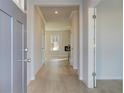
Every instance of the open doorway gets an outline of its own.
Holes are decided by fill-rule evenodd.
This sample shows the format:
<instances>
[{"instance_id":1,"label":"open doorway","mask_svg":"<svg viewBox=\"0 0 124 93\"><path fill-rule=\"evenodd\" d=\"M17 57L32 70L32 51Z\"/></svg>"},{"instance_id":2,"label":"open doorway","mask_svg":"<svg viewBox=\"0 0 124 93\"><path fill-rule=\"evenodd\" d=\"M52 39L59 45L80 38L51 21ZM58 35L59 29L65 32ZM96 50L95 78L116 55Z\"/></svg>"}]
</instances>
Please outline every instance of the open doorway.
<instances>
[{"instance_id":1,"label":"open doorway","mask_svg":"<svg viewBox=\"0 0 124 93\"><path fill-rule=\"evenodd\" d=\"M54 91L57 93L59 93L59 90L54 87L57 87L63 90L64 92L65 90L63 86L67 86L66 82L71 85L72 82L76 82L81 83L79 80L79 54L79 6L35 6L34 9L34 34L34 43L33 47L34 51L34 76L34 81L32 81L29 85L28 93L32 93L36 91L39 91L39 93L42 91L38 90L39 87L35 87L35 83L39 84L42 86L44 85L44 87L41 87L40 87L43 91L43 88L44 88L44 92L50 91ZM74 86L77 88L79 88L80 87L76 87L76 84L72 84ZM48 82L51 82L51 85L48 85ZM48 87L51 89L47 90L47 88ZM38 51L38 50L42 50L43 51ZM63 81L63 84L60 82ZM40 81L41 83L37 82ZM80 86L80 84L77 85Z\"/></svg>"}]
</instances>

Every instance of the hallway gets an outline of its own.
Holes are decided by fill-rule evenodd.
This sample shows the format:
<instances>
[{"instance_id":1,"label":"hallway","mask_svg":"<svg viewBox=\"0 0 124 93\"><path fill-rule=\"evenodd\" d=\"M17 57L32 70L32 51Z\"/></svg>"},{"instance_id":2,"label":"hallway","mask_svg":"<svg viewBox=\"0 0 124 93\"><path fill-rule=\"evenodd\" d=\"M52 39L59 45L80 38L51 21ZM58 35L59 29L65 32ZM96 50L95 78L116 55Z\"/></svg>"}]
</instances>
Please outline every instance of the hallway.
<instances>
[{"instance_id":1,"label":"hallway","mask_svg":"<svg viewBox=\"0 0 124 93\"><path fill-rule=\"evenodd\" d=\"M97 81L97 82L99 85L99 87L95 89L89 89L82 83L83 82L78 80L78 77L76 73L72 68L67 61L63 60L52 60L48 62L43 66L43 67L38 73L36 77L36 80L32 81L29 85L28 89L28 93L122 93L122 86L121 81Z\"/></svg>"},{"instance_id":2,"label":"hallway","mask_svg":"<svg viewBox=\"0 0 124 93\"><path fill-rule=\"evenodd\" d=\"M35 81L32 81L30 85L29 86L28 93L82 93L83 89L81 88L85 86L83 84L82 82L78 80L78 76L76 74L73 70L71 66L69 65L67 61L51 61L44 65L44 66L40 71L37 76Z\"/></svg>"}]
</instances>

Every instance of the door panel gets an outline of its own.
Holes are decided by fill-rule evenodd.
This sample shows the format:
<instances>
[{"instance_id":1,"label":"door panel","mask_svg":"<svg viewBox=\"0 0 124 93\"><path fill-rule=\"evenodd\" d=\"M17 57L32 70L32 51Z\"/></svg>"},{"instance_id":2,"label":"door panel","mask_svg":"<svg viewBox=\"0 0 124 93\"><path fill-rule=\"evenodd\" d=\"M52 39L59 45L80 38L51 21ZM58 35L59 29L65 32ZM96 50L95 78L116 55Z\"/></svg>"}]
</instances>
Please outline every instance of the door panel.
<instances>
[{"instance_id":1,"label":"door panel","mask_svg":"<svg viewBox=\"0 0 124 93\"><path fill-rule=\"evenodd\" d=\"M23 93L27 93L27 63L25 62L23 62L22 72L23 70L22 74L23 72ZM23 32L22 41L23 39L22 43L24 44L23 47L23 60L27 59L27 52L29 52L24 50L27 49L27 31L25 30L26 28L25 29L23 24Z\"/></svg>"},{"instance_id":2,"label":"door panel","mask_svg":"<svg viewBox=\"0 0 124 93\"><path fill-rule=\"evenodd\" d=\"M25 49L27 45L26 39L27 41L26 28L26 14L21 11L15 4L12 0L0 0L0 93L26 93L27 87L27 77L26 79L27 73L27 63L23 60L27 59L27 55L24 51L24 47Z\"/></svg>"},{"instance_id":3,"label":"door panel","mask_svg":"<svg viewBox=\"0 0 124 93\"><path fill-rule=\"evenodd\" d=\"M0 93L10 93L11 89L11 17L7 14L4 12L0 10Z\"/></svg>"},{"instance_id":4,"label":"door panel","mask_svg":"<svg viewBox=\"0 0 124 93\"><path fill-rule=\"evenodd\" d=\"M23 29L22 31L23 27L22 29L22 23L16 20L14 20L14 24L13 39L13 51L14 49L13 56L13 89L14 93L23 93L22 90L22 61L20 60L24 60L21 58L23 57L22 54L22 35L23 31L22 33Z\"/></svg>"}]
</instances>

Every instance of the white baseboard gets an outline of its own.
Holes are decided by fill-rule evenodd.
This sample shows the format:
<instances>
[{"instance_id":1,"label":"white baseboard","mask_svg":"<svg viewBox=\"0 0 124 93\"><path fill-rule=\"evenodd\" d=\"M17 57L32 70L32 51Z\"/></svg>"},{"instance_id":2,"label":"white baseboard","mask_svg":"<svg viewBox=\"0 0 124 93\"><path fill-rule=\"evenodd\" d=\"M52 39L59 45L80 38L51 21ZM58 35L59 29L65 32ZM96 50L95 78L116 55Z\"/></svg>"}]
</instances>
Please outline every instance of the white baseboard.
<instances>
[{"instance_id":1,"label":"white baseboard","mask_svg":"<svg viewBox=\"0 0 124 93\"><path fill-rule=\"evenodd\" d=\"M32 80L28 80L27 85L28 87L29 85L31 81Z\"/></svg>"},{"instance_id":2,"label":"white baseboard","mask_svg":"<svg viewBox=\"0 0 124 93\"><path fill-rule=\"evenodd\" d=\"M123 78L124 77L120 74L97 74L96 77L97 80L122 80Z\"/></svg>"},{"instance_id":3,"label":"white baseboard","mask_svg":"<svg viewBox=\"0 0 124 93\"><path fill-rule=\"evenodd\" d=\"M36 70L34 75L36 75L45 63L42 63ZM35 77L35 76L34 77Z\"/></svg>"},{"instance_id":4,"label":"white baseboard","mask_svg":"<svg viewBox=\"0 0 124 93\"><path fill-rule=\"evenodd\" d=\"M33 75L30 79L30 80L27 81L27 87L33 79L34 81L35 79L35 77Z\"/></svg>"},{"instance_id":5,"label":"white baseboard","mask_svg":"<svg viewBox=\"0 0 124 93\"><path fill-rule=\"evenodd\" d=\"M33 75L30 80L33 81L31 80L35 80L35 77Z\"/></svg>"},{"instance_id":6,"label":"white baseboard","mask_svg":"<svg viewBox=\"0 0 124 93\"><path fill-rule=\"evenodd\" d=\"M83 81L83 77L79 76L79 80Z\"/></svg>"},{"instance_id":7,"label":"white baseboard","mask_svg":"<svg viewBox=\"0 0 124 93\"><path fill-rule=\"evenodd\" d=\"M42 67L44 63L42 64L41 65L37 70L36 72L35 70L34 76L33 74L30 78L30 80L28 80L27 85L29 85L32 80L35 80L35 76L39 71Z\"/></svg>"}]
</instances>

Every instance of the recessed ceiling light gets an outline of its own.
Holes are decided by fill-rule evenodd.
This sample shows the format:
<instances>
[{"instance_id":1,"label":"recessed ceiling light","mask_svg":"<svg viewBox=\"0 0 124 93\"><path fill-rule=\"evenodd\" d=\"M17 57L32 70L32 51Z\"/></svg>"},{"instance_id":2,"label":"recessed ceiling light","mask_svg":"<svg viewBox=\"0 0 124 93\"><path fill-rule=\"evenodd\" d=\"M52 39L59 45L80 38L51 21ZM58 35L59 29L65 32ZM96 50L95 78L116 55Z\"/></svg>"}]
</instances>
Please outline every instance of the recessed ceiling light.
<instances>
[{"instance_id":1,"label":"recessed ceiling light","mask_svg":"<svg viewBox=\"0 0 124 93\"><path fill-rule=\"evenodd\" d=\"M54 11L54 14L58 14L58 11Z\"/></svg>"}]
</instances>

